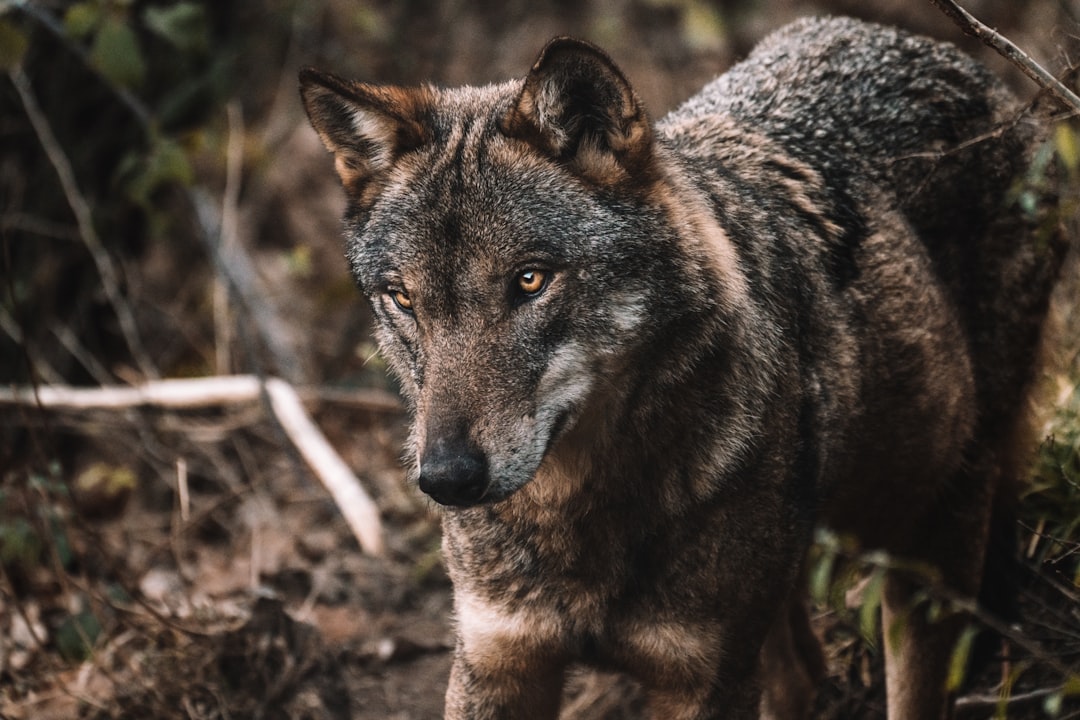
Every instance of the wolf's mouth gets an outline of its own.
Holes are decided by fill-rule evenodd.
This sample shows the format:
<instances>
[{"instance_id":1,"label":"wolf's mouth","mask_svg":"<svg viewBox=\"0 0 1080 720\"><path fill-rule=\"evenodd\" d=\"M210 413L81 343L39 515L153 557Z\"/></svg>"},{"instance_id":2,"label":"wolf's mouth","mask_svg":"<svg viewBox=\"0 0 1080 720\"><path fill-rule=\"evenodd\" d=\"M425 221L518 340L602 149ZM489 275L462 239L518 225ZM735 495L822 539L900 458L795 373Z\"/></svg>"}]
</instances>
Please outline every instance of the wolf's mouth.
<instances>
[{"instance_id":1,"label":"wolf's mouth","mask_svg":"<svg viewBox=\"0 0 1080 720\"><path fill-rule=\"evenodd\" d=\"M473 472L462 472L466 467L475 464L461 461L450 463L459 471L454 477L441 480L433 473L421 473L419 483L420 489L441 505L451 508L467 508L482 505L488 505L508 499L523 487L534 480L540 464L567 429L572 415L572 407L560 412L553 424L539 461L527 479L511 478L504 478L501 482L489 476L485 462L483 474L475 472L479 467L473 467Z\"/></svg>"}]
</instances>

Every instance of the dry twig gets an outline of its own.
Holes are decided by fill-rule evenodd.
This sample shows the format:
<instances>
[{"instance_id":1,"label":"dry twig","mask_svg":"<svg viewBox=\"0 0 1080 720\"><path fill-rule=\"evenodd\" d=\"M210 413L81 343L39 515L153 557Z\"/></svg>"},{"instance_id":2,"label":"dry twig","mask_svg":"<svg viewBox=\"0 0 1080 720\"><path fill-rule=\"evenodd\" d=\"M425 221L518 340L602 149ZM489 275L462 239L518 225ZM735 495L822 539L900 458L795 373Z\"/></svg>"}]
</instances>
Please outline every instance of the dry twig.
<instances>
[{"instance_id":1,"label":"dry twig","mask_svg":"<svg viewBox=\"0 0 1080 720\"><path fill-rule=\"evenodd\" d=\"M1062 691L1060 687L1046 688L1010 695L1005 698L995 694L974 694L958 698L956 702L956 713L959 718L976 717L985 717L988 712L1002 705L1013 711L1018 711L1023 708L1036 707L1040 706L1050 697Z\"/></svg>"},{"instance_id":2,"label":"dry twig","mask_svg":"<svg viewBox=\"0 0 1080 720\"><path fill-rule=\"evenodd\" d=\"M947 15L967 34L973 36L992 48L1019 68L1025 74L1075 113L1080 113L1080 98L1053 75L1006 37L981 22L953 0L932 0L930 1Z\"/></svg>"},{"instance_id":3,"label":"dry twig","mask_svg":"<svg viewBox=\"0 0 1080 720\"><path fill-rule=\"evenodd\" d=\"M36 405L44 408L65 409L123 409L141 406L176 408L195 408L261 400L264 389L269 398L271 410L288 437L332 496L364 551L374 555L381 555L384 549L382 525L377 507L352 472L309 417L295 389L282 379L271 378L263 382L255 376L225 376L209 378L158 380L131 387L121 386L90 388L51 385L38 387L0 388L0 405ZM387 406L376 403L375 409L386 410Z\"/></svg>"},{"instance_id":4,"label":"dry twig","mask_svg":"<svg viewBox=\"0 0 1080 720\"><path fill-rule=\"evenodd\" d=\"M282 380L274 378L266 381L266 389L270 396L272 406L283 428L310 466L318 472L320 478L335 501L363 549L373 555L381 555L383 551L382 529L377 506L365 492L352 472L307 415L296 392L292 386Z\"/></svg>"},{"instance_id":5,"label":"dry twig","mask_svg":"<svg viewBox=\"0 0 1080 720\"><path fill-rule=\"evenodd\" d=\"M222 205L218 244L224 253L235 253L238 240L238 223L240 186L242 179L244 144L244 123L242 111L237 101L231 101L226 107L229 131L226 158L226 177ZM217 277L214 286L214 313L216 336L215 346L217 355L216 364L218 373L229 373L232 339L229 288L224 278Z\"/></svg>"}]
</instances>

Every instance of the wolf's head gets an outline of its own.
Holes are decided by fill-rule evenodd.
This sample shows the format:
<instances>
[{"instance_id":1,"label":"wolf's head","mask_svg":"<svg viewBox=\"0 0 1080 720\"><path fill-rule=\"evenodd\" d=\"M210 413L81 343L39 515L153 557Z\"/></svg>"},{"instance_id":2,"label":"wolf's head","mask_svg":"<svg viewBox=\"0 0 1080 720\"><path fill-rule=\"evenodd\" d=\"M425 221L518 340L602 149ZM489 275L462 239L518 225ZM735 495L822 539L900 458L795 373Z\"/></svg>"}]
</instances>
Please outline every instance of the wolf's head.
<instances>
[{"instance_id":1,"label":"wolf's head","mask_svg":"<svg viewBox=\"0 0 1080 720\"><path fill-rule=\"evenodd\" d=\"M414 413L413 439L420 488L441 504L463 506L504 499L532 480L549 452L587 416L592 418L619 407L625 413L638 383L635 364L651 362L647 352L631 363L631 351L656 342L665 324L683 322L709 301L702 284L686 271L664 203L659 156L647 115L622 73L602 51L580 41L557 39L548 44L525 80L480 88L398 88L350 82L309 69L301 72L301 92L311 122L330 151L349 200L346 222L348 254L355 277L373 307L381 350L398 376Z\"/></svg>"}]
</instances>

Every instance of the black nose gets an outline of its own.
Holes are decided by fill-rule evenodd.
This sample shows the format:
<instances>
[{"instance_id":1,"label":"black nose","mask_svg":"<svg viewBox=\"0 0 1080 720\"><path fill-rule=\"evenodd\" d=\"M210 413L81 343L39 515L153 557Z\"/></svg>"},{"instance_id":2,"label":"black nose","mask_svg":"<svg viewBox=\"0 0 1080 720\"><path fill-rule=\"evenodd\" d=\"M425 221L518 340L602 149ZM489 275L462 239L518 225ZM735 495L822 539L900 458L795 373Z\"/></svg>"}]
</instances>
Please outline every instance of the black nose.
<instances>
[{"instance_id":1,"label":"black nose","mask_svg":"<svg viewBox=\"0 0 1080 720\"><path fill-rule=\"evenodd\" d=\"M474 506L483 499L488 487L488 471L486 459L482 453L470 448L451 448L443 446L437 446L429 452L425 452L421 460L419 483L420 489L440 504L451 506Z\"/></svg>"}]
</instances>

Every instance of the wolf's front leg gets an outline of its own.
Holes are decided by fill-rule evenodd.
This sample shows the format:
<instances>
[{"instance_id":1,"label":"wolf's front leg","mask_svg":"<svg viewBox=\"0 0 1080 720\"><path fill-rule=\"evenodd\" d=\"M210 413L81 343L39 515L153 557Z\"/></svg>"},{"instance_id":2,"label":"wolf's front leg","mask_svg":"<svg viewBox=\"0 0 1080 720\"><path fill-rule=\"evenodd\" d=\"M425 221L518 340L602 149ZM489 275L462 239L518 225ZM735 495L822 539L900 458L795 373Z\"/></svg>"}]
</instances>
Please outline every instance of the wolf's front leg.
<instances>
[{"instance_id":1,"label":"wolf's front leg","mask_svg":"<svg viewBox=\"0 0 1080 720\"><path fill-rule=\"evenodd\" d=\"M465 651L459 639L446 698L445 720L556 720L559 711L565 666L528 649L510 644L495 643Z\"/></svg>"},{"instance_id":2,"label":"wolf's front leg","mask_svg":"<svg viewBox=\"0 0 1080 720\"><path fill-rule=\"evenodd\" d=\"M745 678L732 678L717 687L653 688L646 694L650 720L758 720L761 694L756 673Z\"/></svg>"}]
</instances>

